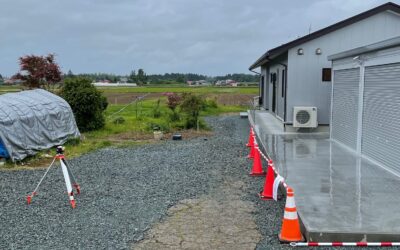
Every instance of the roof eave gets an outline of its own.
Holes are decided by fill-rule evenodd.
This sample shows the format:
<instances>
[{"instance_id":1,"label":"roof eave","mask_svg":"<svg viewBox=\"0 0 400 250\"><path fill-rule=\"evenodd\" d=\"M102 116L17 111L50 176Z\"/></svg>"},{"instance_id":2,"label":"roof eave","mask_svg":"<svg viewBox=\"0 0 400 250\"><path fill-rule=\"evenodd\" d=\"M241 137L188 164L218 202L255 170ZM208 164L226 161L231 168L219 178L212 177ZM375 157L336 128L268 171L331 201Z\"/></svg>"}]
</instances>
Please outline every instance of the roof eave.
<instances>
[{"instance_id":1,"label":"roof eave","mask_svg":"<svg viewBox=\"0 0 400 250\"><path fill-rule=\"evenodd\" d=\"M292 48L325 35L354 23L355 23L369 17L381 12L386 11L391 11L400 14L400 6L391 2L389 2L384 4L356 15L324 28L307 35L299 38L287 43L274 48L268 51L261 57L252 65L250 66L250 70L254 69L262 65L261 62L265 59L264 57L269 54L270 56L275 54L279 55Z\"/></svg>"}]
</instances>

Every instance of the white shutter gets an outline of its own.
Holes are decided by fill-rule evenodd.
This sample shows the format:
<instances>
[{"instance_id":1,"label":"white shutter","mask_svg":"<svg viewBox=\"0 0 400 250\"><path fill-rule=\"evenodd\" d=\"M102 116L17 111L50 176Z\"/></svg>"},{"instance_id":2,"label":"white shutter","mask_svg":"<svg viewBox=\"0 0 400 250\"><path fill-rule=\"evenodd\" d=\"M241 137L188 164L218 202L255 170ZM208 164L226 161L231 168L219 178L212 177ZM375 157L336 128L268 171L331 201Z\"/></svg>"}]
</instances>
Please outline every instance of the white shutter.
<instances>
[{"instance_id":1,"label":"white shutter","mask_svg":"<svg viewBox=\"0 0 400 250\"><path fill-rule=\"evenodd\" d=\"M357 137L358 115L359 86L360 78L360 70L358 67L353 69L335 70L334 72L332 112L332 119L331 123L332 129L331 128L332 133L331 137L335 140L355 150L357 147Z\"/></svg>"},{"instance_id":2,"label":"white shutter","mask_svg":"<svg viewBox=\"0 0 400 250\"><path fill-rule=\"evenodd\" d=\"M385 166L395 171L400 172L400 85L400 63L391 64L367 67L365 69L364 102L363 114L362 139L361 148L362 146L362 154L381 163Z\"/></svg>"}]
</instances>

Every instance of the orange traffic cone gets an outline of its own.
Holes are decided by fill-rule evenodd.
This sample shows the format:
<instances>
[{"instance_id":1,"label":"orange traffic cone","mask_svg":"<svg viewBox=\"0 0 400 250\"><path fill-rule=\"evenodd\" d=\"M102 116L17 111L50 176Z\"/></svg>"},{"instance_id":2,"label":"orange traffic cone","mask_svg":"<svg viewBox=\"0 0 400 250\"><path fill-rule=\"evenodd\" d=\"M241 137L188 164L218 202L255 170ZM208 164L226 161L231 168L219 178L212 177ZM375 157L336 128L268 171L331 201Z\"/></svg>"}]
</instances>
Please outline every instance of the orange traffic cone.
<instances>
[{"instance_id":1,"label":"orange traffic cone","mask_svg":"<svg viewBox=\"0 0 400 250\"><path fill-rule=\"evenodd\" d=\"M293 189L289 187L287 190L287 196L284 214L281 231L279 235L279 240L282 242L291 242L304 241L304 239L301 233L299 221L296 208Z\"/></svg>"},{"instance_id":2,"label":"orange traffic cone","mask_svg":"<svg viewBox=\"0 0 400 250\"><path fill-rule=\"evenodd\" d=\"M248 142L246 145L248 147L254 146L254 132L252 127L250 130L250 132Z\"/></svg>"},{"instance_id":3,"label":"orange traffic cone","mask_svg":"<svg viewBox=\"0 0 400 250\"><path fill-rule=\"evenodd\" d=\"M274 171L271 164L269 162L268 164L268 168L264 186L264 190L259 194L260 198L264 200L268 200L273 199L273 187L275 175L274 177Z\"/></svg>"},{"instance_id":4,"label":"orange traffic cone","mask_svg":"<svg viewBox=\"0 0 400 250\"><path fill-rule=\"evenodd\" d=\"M251 146L250 144L250 151L248 157L250 159L254 158L255 153L256 149L255 150L256 145L258 147L257 141L256 140L254 135L253 137L253 142Z\"/></svg>"},{"instance_id":5,"label":"orange traffic cone","mask_svg":"<svg viewBox=\"0 0 400 250\"><path fill-rule=\"evenodd\" d=\"M254 157L253 166L250 175L253 176L261 176L265 175L265 172L263 170L262 165L262 161L260 156L260 152L258 150L258 146L257 144L253 147L254 151Z\"/></svg>"}]
</instances>

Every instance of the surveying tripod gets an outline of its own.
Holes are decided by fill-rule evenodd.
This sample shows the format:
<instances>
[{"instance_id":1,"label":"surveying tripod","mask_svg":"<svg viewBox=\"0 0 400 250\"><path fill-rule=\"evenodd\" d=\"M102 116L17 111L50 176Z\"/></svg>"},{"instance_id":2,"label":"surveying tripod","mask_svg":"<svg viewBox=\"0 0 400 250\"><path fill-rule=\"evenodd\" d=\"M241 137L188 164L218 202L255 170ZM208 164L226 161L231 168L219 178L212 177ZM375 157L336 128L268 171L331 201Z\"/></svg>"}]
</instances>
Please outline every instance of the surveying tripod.
<instances>
[{"instance_id":1,"label":"surveying tripod","mask_svg":"<svg viewBox=\"0 0 400 250\"><path fill-rule=\"evenodd\" d=\"M67 162L66 162L64 154L65 148L59 145L56 149L56 155L50 165L32 193L31 194L27 196L27 201L28 205L30 204L33 197L37 195L37 191L39 187L50 170L54 164L56 160L60 161L62 171L66 185L67 191L72 208L76 208L75 198L74 200L73 186L75 189L77 194L80 194L80 187L76 181L76 179L73 174ZM72 180L72 185L71 183Z\"/></svg>"}]
</instances>

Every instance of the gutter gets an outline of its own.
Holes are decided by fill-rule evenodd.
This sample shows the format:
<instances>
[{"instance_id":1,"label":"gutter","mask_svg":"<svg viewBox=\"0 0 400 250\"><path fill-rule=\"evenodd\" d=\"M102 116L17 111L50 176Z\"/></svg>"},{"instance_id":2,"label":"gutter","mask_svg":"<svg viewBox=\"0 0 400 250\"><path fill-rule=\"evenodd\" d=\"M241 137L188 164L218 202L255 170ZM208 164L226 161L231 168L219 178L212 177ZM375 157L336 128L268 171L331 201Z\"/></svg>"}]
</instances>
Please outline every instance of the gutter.
<instances>
[{"instance_id":1,"label":"gutter","mask_svg":"<svg viewBox=\"0 0 400 250\"><path fill-rule=\"evenodd\" d=\"M260 76L261 76L261 73L259 73L255 71L254 71L251 69L248 70L250 71ZM261 94L261 89L259 85L259 98L260 96L262 93ZM259 79L259 81L260 81L260 80Z\"/></svg>"}]
</instances>

